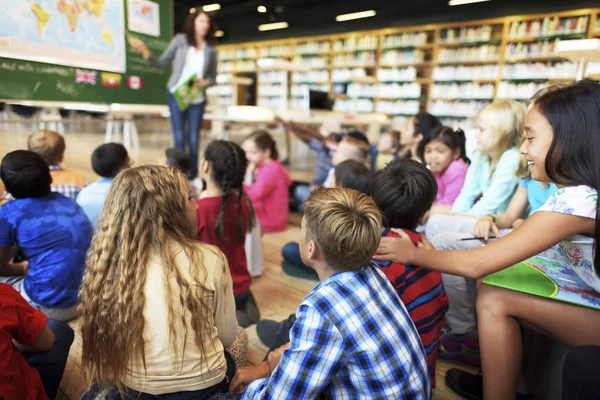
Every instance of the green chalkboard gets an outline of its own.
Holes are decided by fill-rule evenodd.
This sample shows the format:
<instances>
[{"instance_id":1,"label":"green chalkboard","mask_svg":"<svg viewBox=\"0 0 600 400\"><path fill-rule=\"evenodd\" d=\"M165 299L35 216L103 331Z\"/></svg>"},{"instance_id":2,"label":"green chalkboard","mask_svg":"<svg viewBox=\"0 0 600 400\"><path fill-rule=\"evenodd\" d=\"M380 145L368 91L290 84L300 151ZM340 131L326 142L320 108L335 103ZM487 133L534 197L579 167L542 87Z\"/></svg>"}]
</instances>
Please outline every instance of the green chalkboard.
<instances>
[{"instance_id":1,"label":"green chalkboard","mask_svg":"<svg viewBox=\"0 0 600 400\"><path fill-rule=\"evenodd\" d=\"M173 35L173 0L29 0L16 0L20 10L15 9L11 18L11 9L0 21L0 52L0 100L17 100L146 104L166 104L166 83L171 70L158 70L146 63L141 55L132 50L125 35L112 36L111 32L128 33L133 37L143 40L154 55L160 55L168 45ZM77 65L80 61L70 62L60 58L57 63L37 62L32 60L52 60L52 51L45 50L48 43L56 42L55 36L73 46L76 40L81 41L85 34L94 35L93 39L107 46L117 42L122 50L119 54L120 63L113 63L105 68L93 68L94 65L101 65L109 58L100 56L99 64ZM21 55L9 51L22 43L30 43L37 40L41 42L39 56ZM135 19L129 15L129 10L141 10L154 18L150 23L150 28L139 27L140 15ZM119 23L110 28L110 15L103 15L102 7L112 7L111 11L119 10ZM17 24L33 24L32 29L16 29ZM22 32L28 37L16 37L16 32ZM68 42L69 34L74 35L72 44ZM61 48L57 47L56 54L60 55ZM74 60L73 52L68 54ZM30 8L26 14L24 7ZM15 25L14 29L10 28L11 23Z\"/></svg>"}]
</instances>

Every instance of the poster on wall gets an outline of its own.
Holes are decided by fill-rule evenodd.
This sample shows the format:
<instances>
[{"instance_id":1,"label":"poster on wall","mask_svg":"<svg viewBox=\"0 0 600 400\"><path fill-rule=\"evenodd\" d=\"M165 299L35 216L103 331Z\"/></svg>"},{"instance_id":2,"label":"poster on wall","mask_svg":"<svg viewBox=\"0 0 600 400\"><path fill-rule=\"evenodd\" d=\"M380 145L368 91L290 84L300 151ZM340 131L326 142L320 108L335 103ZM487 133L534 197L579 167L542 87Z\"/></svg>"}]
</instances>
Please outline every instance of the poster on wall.
<instances>
[{"instance_id":1,"label":"poster on wall","mask_svg":"<svg viewBox=\"0 0 600 400\"><path fill-rule=\"evenodd\" d=\"M153 1L147 0L128 0L128 30L156 37L160 36L160 24L159 5Z\"/></svg>"},{"instance_id":2,"label":"poster on wall","mask_svg":"<svg viewBox=\"0 0 600 400\"><path fill-rule=\"evenodd\" d=\"M106 0L102 1L90 0L0 0L0 42L0 57L25 60L117 72L124 72L126 68L125 41L124 25L125 26L124 4L122 0Z\"/></svg>"}]
</instances>

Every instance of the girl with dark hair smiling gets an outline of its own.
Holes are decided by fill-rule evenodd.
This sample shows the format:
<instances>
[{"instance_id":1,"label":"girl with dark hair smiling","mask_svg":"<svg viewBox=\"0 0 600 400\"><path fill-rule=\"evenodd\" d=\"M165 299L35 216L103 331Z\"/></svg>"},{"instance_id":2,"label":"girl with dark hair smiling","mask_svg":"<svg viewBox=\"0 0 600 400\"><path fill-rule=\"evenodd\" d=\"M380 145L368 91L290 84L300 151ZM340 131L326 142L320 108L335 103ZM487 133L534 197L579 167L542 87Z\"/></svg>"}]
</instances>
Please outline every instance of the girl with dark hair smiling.
<instances>
[{"instance_id":1,"label":"girl with dark hair smiling","mask_svg":"<svg viewBox=\"0 0 600 400\"><path fill-rule=\"evenodd\" d=\"M195 74L197 78L196 85L202 88L207 88L216 84L217 66L217 50L211 45L214 38L214 26L211 16L199 7L187 17L184 26L184 33L176 35L161 56L157 58L152 54L144 42L136 38L130 37L129 42L133 49L143 54L144 58L156 68L164 69L172 63L172 72L167 84L167 102L170 112L174 143L177 149L189 152L192 162L191 170L186 175L191 179L195 178L198 173L199 136L206 104L206 100L204 96L197 97L185 110L181 110L172 93L174 89L178 87ZM186 121L188 125L188 133L185 132Z\"/></svg>"},{"instance_id":2,"label":"girl with dark hair smiling","mask_svg":"<svg viewBox=\"0 0 600 400\"><path fill-rule=\"evenodd\" d=\"M515 398L523 353L521 326L525 326L558 340L569 347L600 344L600 307L590 308L582 306L587 297L589 307L600 305L600 256L593 252L600 235L598 192L600 182L600 84L588 81L583 81L549 92L539 98L528 113L525 125L525 139L520 149L527 161L531 178L537 181L555 183L559 189L546 203L517 229L498 240L478 249L461 251L436 251L429 248L418 248L409 240L397 238L382 238L376 258L420 266L445 273L476 279L480 279L525 260L540 269L559 268L580 284L571 288L574 293L583 293L580 306L499 287L484 283L478 289L477 308L483 379L457 370L450 370L446 378L448 385L459 394L470 399L484 398L488 400Z\"/></svg>"}]
</instances>

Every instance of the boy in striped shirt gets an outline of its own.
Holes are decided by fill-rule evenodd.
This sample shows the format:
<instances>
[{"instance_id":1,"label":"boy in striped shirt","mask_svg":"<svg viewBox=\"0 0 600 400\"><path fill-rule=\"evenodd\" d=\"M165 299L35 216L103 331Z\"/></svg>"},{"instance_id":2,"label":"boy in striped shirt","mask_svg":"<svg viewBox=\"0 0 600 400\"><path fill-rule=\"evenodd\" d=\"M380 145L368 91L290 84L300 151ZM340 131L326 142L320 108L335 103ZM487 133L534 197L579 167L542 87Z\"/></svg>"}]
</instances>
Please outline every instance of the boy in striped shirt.
<instances>
[{"instance_id":1,"label":"boy in striped shirt","mask_svg":"<svg viewBox=\"0 0 600 400\"><path fill-rule=\"evenodd\" d=\"M414 230L422 224L435 200L437 192L437 183L432 173L420 163L410 160L395 160L375 175L372 197L375 201L383 217L384 230L382 236L398 237L394 230L400 229L417 245L421 240L421 235ZM388 261L377 262L396 290L415 325L425 349L432 386L435 387L435 377L436 355L439 345L439 336L442 328L444 316L448 308L448 298L444 288L440 273L416 266L399 264Z\"/></svg>"}]
</instances>

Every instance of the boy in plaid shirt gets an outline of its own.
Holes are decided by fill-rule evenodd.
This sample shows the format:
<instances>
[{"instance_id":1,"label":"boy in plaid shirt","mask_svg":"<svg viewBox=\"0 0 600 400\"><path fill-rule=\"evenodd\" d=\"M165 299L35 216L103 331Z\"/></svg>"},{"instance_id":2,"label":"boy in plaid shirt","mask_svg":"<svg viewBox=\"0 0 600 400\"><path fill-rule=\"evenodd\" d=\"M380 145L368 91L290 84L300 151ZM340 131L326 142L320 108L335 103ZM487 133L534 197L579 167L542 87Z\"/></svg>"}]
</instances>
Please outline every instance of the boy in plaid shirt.
<instances>
[{"instance_id":1,"label":"boy in plaid shirt","mask_svg":"<svg viewBox=\"0 0 600 400\"><path fill-rule=\"evenodd\" d=\"M39 130L30 134L27 142L28 150L38 154L42 157L49 167L52 178L51 191L60 193L69 198L76 199L80 191L87 184L85 178L73 171L63 169L60 164L63 163L66 144L63 136L57 132L50 130Z\"/></svg>"},{"instance_id":2,"label":"boy in plaid shirt","mask_svg":"<svg viewBox=\"0 0 600 400\"><path fill-rule=\"evenodd\" d=\"M297 311L297 319L290 331L290 343L270 354L267 361L255 367L240 368L231 385L232 392L242 384L249 384L241 399L313 399L321 394L328 398L375 399L430 399L431 391L424 349L408 313L385 275L370 262L379 242L382 227L380 214L372 199L351 189L328 189L320 188L312 192L306 203L300 239L300 253L304 263L316 271L322 281L303 301Z\"/></svg>"}]
</instances>

